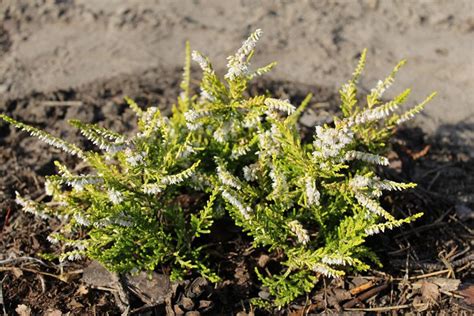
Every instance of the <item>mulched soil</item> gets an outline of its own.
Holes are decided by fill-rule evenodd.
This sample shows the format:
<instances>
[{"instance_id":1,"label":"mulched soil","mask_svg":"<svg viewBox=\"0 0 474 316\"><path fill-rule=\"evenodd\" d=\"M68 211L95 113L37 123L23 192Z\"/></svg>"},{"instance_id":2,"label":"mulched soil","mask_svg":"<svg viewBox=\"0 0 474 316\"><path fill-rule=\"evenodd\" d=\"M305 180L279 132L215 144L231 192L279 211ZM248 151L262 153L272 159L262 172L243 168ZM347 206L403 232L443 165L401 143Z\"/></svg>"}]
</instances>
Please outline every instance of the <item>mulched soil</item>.
<instances>
[{"instance_id":1,"label":"mulched soil","mask_svg":"<svg viewBox=\"0 0 474 316\"><path fill-rule=\"evenodd\" d=\"M219 262L220 274L226 276L222 282L212 285L194 275L179 284L170 283L159 270L149 279L139 275L135 277L111 275L90 261L60 264L41 259L40 254L57 250L45 238L61 224L56 220L45 221L20 211L14 200L16 191L38 200L45 198L43 187L44 176L54 173L53 160L60 160L71 166L75 165L74 159L7 125L0 125L0 306L6 314L60 315L68 312L72 315L117 315L129 304L129 312L139 315L161 315L174 313L178 315L246 315L267 313L250 310L249 298L258 296L266 298L265 289L257 287L254 267L273 269L277 258L265 255L262 250L251 248L248 239L240 235L238 228L225 222L216 224L214 261ZM441 139L429 139L416 127L407 127L398 131L393 141L389 168L380 170L381 174L394 180L411 181L420 184L415 190L383 196L384 206L400 217L423 211L426 215L414 224L374 238L368 243L379 255L384 266L361 275L349 275L341 280L321 279L308 297L299 299L284 310L273 310L267 314L300 315L345 311L352 314L387 312L398 314L421 312L468 315L474 313L473 238L474 161L467 153L474 148L451 147ZM178 92L179 72L152 69L144 73L86 85L73 90L57 91L47 94L35 93L23 99L0 100L0 108L7 114L84 146L91 146L66 124L68 119L75 118L89 122L100 122L103 126L122 132L130 132L135 128L133 115L122 100L126 94L142 105L158 105L166 114ZM330 121L337 102L336 94L329 90L285 82L262 82L251 88L260 92L267 90L298 103L309 92L314 92L313 107L301 118L302 133L311 132L310 126Z\"/></svg>"}]
</instances>

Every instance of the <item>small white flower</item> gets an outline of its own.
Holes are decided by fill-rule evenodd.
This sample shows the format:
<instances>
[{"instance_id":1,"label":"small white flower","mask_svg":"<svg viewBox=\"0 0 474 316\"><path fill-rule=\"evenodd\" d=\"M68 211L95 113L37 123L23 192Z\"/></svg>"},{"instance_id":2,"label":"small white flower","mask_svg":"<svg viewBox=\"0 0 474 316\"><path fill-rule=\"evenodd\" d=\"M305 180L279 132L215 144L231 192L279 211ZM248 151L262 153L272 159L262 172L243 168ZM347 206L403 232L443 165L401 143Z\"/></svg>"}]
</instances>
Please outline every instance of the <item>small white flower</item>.
<instances>
[{"instance_id":1,"label":"small white flower","mask_svg":"<svg viewBox=\"0 0 474 316\"><path fill-rule=\"evenodd\" d=\"M292 114L296 109L289 101L290 100L283 100L271 98L266 98L264 102L270 109L277 110L284 112L288 114Z\"/></svg>"},{"instance_id":2,"label":"small white flower","mask_svg":"<svg viewBox=\"0 0 474 316\"><path fill-rule=\"evenodd\" d=\"M243 167L244 178L249 182L254 181L258 179L258 163L256 163L246 166Z\"/></svg>"},{"instance_id":3,"label":"small white flower","mask_svg":"<svg viewBox=\"0 0 474 316\"><path fill-rule=\"evenodd\" d=\"M233 175L228 172L223 166L218 166L217 168L217 172L219 180L223 183L221 184L227 185L233 188L240 190L241 188L240 184L238 182Z\"/></svg>"},{"instance_id":4,"label":"small white flower","mask_svg":"<svg viewBox=\"0 0 474 316\"><path fill-rule=\"evenodd\" d=\"M108 189L108 196L111 202L116 205L119 204L123 201L123 194L120 192L114 189L110 189L109 191Z\"/></svg>"},{"instance_id":5,"label":"small white flower","mask_svg":"<svg viewBox=\"0 0 474 316\"><path fill-rule=\"evenodd\" d=\"M312 268L313 271L320 273L325 276L332 277L336 277L336 276L330 268L326 266L318 264L315 264Z\"/></svg>"},{"instance_id":6,"label":"small white flower","mask_svg":"<svg viewBox=\"0 0 474 316\"><path fill-rule=\"evenodd\" d=\"M212 67L208 60L199 52L195 50L194 50L191 55L193 61L197 62L202 70L205 72L213 73Z\"/></svg>"},{"instance_id":7,"label":"small white flower","mask_svg":"<svg viewBox=\"0 0 474 316\"><path fill-rule=\"evenodd\" d=\"M208 101L212 101L211 102L215 101L215 97L209 92L206 90L204 90L201 86L201 93L200 95L202 100Z\"/></svg>"},{"instance_id":8,"label":"small white flower","mask_svg":"<svg viewBox=\"0 0 474 316\"><path fill-rule=\"evenodd\" d=\"M143 193L151 195L154 195L161 192L163 188L164 187L158 184L154 183L152 184L147 184L143 185L142 189Z\"/></svg>"},{"instance_id":9,"label":"small white flower","mask_svg":"<svg viewBox=\"0 0 474 316\"><path fill-rule=\"evenodd\" d=\"M368 178L363 176L357 175L356 175L349 181L349 185L352 189L357 191L358 190L363 188L367 188L371 183L371 179Z\"/></svg>"},{"instance_id":10,"label":"small white flower","mask_svg":"<svg viewBox=\"0 0 474 316\"><path fill-rule=\"evenodd\" d=\"M126 156L127 156L126 160L130 165L130 166L134 167L140 164L143 160L146 154L145 152L138 153L134 153L131 149L127 148L125 151Z\"/></svg>"},{"instance_id":11,"label":"small white flower","mask_svg":"<svg viewBox=\"0 0 474 316\"><path fill-rule=\"evenodd\" d=\"M307 177L305 183L305 188L308 205L319 205L320 203L320 192L317 190L315 181L309 177Z\"/></svg>"},{"instance_id":12,"label":"small white flower","mask_svg":"<svg viewBox=\"0 0 474 316\"><path fill-rule=\"evenodd\" d=\"M82 259L83 257L80 253L76 252L74 252L70 253L67 257L67 259L70 261L77 261Z\"/></svg>"},{"instance_id":13,"label":"small white flower","mask_svg":"<svg viewBox=\"0 0 474 316\"><path fill-rule=\"evenodd\" d=\"M52 196L53 195L55 190L55 186L53 182L51 180L47 179L45 182L44 187L45 185L45 192L48 196Z\"/></svg>"},{"instance_id":14,"label":"small white flower","mask_svg":"<svg viewBox=\"0 0 474 316\"><path fill-rule=\"evenodd\" d=\"M48 236L47 239L51 244L57 244L59 243L59 239L53 234L52 234Z\"/></svg>"},{"instance_id":15,"label":"small white flower","mask_svg":"<svg viewBox=\"0 0 474 316\"><path fill-rule=\"evenodd\" d=\"M296 235L299 243L303 244L307 244L309 241L310 239L307 230L303 228L303 226L296 220L294 220L290 222L289 221L288 226L292 232Z\"/></svg>"},{"instance_id":16,"label":"small white flower","mask_svg":"<svg viewBox=\"0 0 474 316\"><path fill-rule=\"evenodd\" d=\"M262 30L258 29L253 33L251 34L247 40L242 43L242 45L236 53L235 55L230 56L227 58L228 62L227 65L228 71L225 76L226 79L233 80L238 77L251 74L250 73L248 68L249 64L247 58L248 56L255 47L262 34Z\"/></svg>"},{"instance_id":17,"label":"small white flower","mask_svg":"<svg viewBox=\"0 0 474 316\"><path fill-rule=\"evenodd\" d=\"M345 160L349 161L352 160L359 160L374 164L383 165L385 166L389 164L389 162L387 158L382 156L372 154L358 151L351 150L353 151L348 151L345 156Z\"/></svg>"},{"instance_id":18,"label":"small white flower","mask_svg":"<svg viewBox=\"0 0 474 316\"><path fill-rule=\"evenodd\" d=\"M79 214L74 214L74 218L78 224L82 225L83 226L90 226L90 221L81 215Z\"/></svg>"},{"instance_id":19,"label":"small white flower","mask_svg":"<svg viewBox=\"0 0 474 316\"><path fill-rule=\"evenodd\" d=\"M226 190L225 189L222 193L223 198L229 202L232 205L238 209L244 218L248 220L250 217L249 213L251 212L251 208L247 206L244 206L241 201L240 201Z\"/></svg>"},{"instance_id":20,"label":"small white flower","mask_svg":"<svg viewBox=\"0 0 474 316\"><path fill-rule=\"evenodd\" d=\"M316 126L316 138L313 144L316 150L313 154L316 157L321 157L326 158L335 157L339 155L342 149L352 142L353 138L353 133L347 130L338 129L332 128L324 128L320 126Z\"/></svg>"}]
</instances>

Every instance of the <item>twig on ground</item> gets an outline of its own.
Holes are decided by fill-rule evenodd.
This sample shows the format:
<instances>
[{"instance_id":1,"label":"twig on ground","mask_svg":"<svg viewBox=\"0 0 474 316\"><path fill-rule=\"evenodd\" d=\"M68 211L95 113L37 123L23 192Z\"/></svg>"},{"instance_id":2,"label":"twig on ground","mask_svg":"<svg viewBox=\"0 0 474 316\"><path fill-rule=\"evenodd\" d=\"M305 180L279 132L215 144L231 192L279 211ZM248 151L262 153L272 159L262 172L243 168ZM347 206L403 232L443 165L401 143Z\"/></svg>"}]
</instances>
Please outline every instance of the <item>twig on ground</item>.
<instances>
[{"instance_id":1,"label":"twig on ground","mask_svg":"<svg viewBox=\"0 0 474 316\"><path fill-rule=\"evenodd\" d=\"M376 312L380 312L391 311L400 309L404 309L413 307L417 308L418 307L422 307L427 306L427 304L419 303L421 304L417 304L413 303L415 304L409 304L393 306L384 307L366 308L345 308L345 311L357 311Z\"/></svg>"},{"instance_id":2,"label":"twig on ground","mask_svg":"<svg viewBox=\"0 0 474 316\"><path fill-rule=\"evenodd\" d=\"M381 285L366 292L365 292L351 300L344 304L343 307L344 309L353 307L354 306L358 303L363 301L371 297L384 290L388 287L389 283L386 283Z\"/></svg>"},{"instance_id":3,"label":"twig on ground","mask_svg":"<svg viewBox=\"0 0 474 316\"><path fill-rule=\"evenodd\" d=\"M357 287L350 290L350 292L352 295L356 295L367 290L371 288L375 285L375 281L374 283L372 280L368 282L360 285Z\"/></svg>"},{"instance_id":4,"label":"twig on ground","mask_svg":"<svg viewBox=\"0 0 474 316\"><path fill-rule=\"evenodd\" d=\"M24 257L20 257L12 258L12 257L2 260L0 260L0 265L6 264L14 262L23 261L33 261L38 263L46 267L50 267L48 265L41 260L36 258L27 256L22 256Z\"/></svg>"},{"instance_id":5,"label":"twig on ground","mask_svg":"<svg viewBox=\"0 0 474 316\"><path fill-rule=\"evenodd\" d=\"M0 267L0 271L11 271L14 269L19 269L23 271L39 274L55 278L65 283L68 283L71 275L76 274L82 273L83 270L77 270L73 271L63 274L57 275L50 273L28 268L20 267Z\"/></svg>"},{"instance_id":6,"label":"twig on ground","mask_svg":"<svg viewBox=\"0 0 474 316\"><path fill-rule=\"evenodd\" d=\"M3 281L5 280L6 276L4 276L4 277L0 282L0 305L2 305L3 313L4 316L9 315L6 312L4 299L3 294Z\"/></svg>"},{"instance_id":7,"label":"twig on ground","mask_svg":"<svg viewBox=\"0 0 474 316\"><path fill-rule=\"evenodd\" d=\"M79 107L83 105L83 102L81 101L42 101L40 104L43 106L48 106L52 107L59 106L75 106Z\"/></svg>"}]
</instances>

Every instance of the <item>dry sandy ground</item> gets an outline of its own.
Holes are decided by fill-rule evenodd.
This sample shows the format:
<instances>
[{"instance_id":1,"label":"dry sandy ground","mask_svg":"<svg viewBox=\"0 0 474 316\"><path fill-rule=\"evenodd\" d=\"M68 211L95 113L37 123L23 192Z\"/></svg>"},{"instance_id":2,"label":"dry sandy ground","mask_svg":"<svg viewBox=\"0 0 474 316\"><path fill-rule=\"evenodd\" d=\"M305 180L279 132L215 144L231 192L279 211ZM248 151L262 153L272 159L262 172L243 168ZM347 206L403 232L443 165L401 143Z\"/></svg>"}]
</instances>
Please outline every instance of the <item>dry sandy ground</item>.
<instances>
[{"instance_id":1,"label":"dry sandy ground","mask_svg":"<svg viewBox=\"0 0 474 316\"><path fill-rule=\"evenodd\" d=\"M190 39L192 47L210 56L218 70L226 64L225 57L233 52L248 33L257 28L262 28L265 33L256 53L255 65L276 60L279 64L270 77L304 83L336 90L350 76L359 52L366 46L369 50L368 68L362 84L365 89L370 89L376 81L386 75L398 60L406 58L410 61L398 78L393 94L408 86L413 88L411 106L432 91L438 91L439 95L418 122L428 132L437 132L459 143L466 142L472 147L474 138L469 129L474 130L474 0L411 0L281 1L233 1L211 0L178 1L76 0L1 0L0 5L0 99L5 100L27 96L34 92L48 92L70 88L131 74L139 74L149 69L173 69L182 66L184 40Z\"/></svg>"}]
</instances>

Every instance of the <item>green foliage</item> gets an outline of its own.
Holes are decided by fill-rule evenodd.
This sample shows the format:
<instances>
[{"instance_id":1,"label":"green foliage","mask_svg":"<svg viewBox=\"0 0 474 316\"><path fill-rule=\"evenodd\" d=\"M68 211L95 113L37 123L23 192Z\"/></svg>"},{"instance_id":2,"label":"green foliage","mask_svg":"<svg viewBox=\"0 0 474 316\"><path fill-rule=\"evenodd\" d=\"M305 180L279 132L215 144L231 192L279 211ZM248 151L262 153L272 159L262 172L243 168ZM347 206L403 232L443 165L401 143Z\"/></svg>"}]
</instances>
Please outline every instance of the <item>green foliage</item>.
<instances>
[{"instance_id":1,"label":"green foliage","mask_svg":"<svg viewBox=\"0 0 474 316\"><path fill-rule=\"evenodd\" d=\"M281 306L310 291L320 276L340 277L350 270L363 271L369 269L368 261L378 264L377 256L363 244L368 237L416 219L421 213L398 220L380 205L379 199L384 191L409 189L415 185L379 179L374 173L376 165L388 165L388 160L383 155L389 138L396 126L419 112L433 96L402 115L395 112L408 97L410 90L406 90L392 100L382 101L383 92L393 83L395 75L404 62L399 63L386 79L377 83L364 102L358 100L357 83L365 65L366 50L362 54L352 78L340 89L342 117L336 117L332 125L316 126L312 143L302 143L297 124L298 119L311 100L309 95L297 109L287 100L276 99L266 95L249 96L247 89L250 80L269 71L275 63L251 71L250 62L261 31L257 29L236 53L228 58L228 71L221 80L207 58L186 46L186 59L180 95L171 117L163 117L157 108L142 109L131 99L125 99L138 118L138 132L130 138L96 125L72 120L71 124L99 148L95 151L84 151L46 133L2 115L3 119L55 146L80 157L92 172L85 174L75 174L58 163L58 174L46 178L46 192L53 197L51 202L41 204L18 197L17 201L27 210L41 216L62 216L66 223L59 232L51 234L50 241L64 244L66 251L59 256L61 260L81 258L85 256L99 260L110 269L121 272L144 270L152 271L159 266L169 266L173 277L179 278L194 270L214 281L219 280L206 258L206 245L201 242L203 235L212 234L212 223L220 216L230 216L253 241L254 246L284 254L281 263L282 271L272 275L257 270L256 274L269 290L276 305ZM199 94L191 95L191 58L198 63L203 72Z\"/></svg>"}]
</instances>

